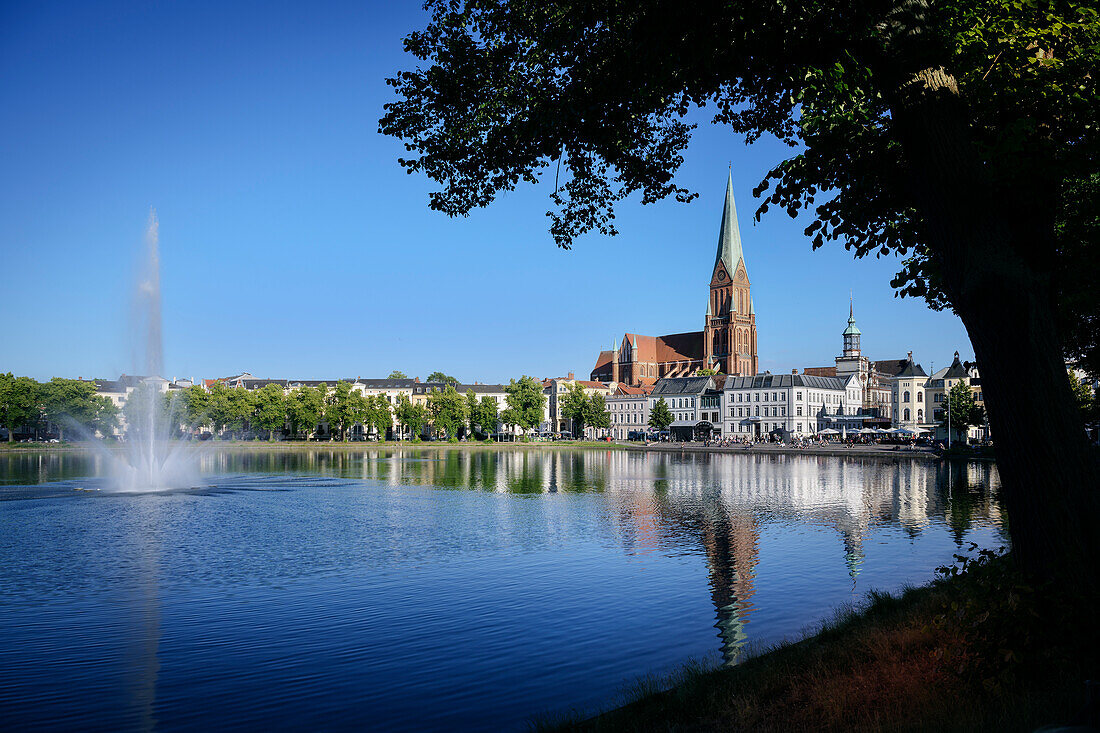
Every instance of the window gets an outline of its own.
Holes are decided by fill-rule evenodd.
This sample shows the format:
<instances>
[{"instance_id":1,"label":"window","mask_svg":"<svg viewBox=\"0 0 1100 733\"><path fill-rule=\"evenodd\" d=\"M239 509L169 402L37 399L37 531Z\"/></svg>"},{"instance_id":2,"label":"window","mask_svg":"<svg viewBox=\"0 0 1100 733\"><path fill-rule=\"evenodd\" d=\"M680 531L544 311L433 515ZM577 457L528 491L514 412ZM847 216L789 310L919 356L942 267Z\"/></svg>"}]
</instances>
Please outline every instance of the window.
<instances>
[{"instance_id":1,"label":"window","mask_svg":"<svg viewBox=\"0 0 1100 733\"><path fill-rule=\"evenodd\" d=\"M802 416L803 414L803 407L799 404L796 408L796 412L797 416Z\"/></svg>"},{"instance_id":2,"label":"window","mask_svg":"<svg viewBox=\"0 0 1100 733\"><path fill-rule=\"evenodd\" d=\"M923 393L917 393L917 401L919 402L923 402Z\"/></svg>"},{"instance_id":3,"label":"window","mask_svg":"<svg viewBox=\"0 0 1100 733\"><path fill-rule=\"evenodd\" d=\"M803 392L799 391L797 392L796 393L796 400L801 401L802 399L802 393Z\"/></svg>"},{"instance_id":4,"label":"window","mask_svg":"<svg viewBox=\"0 0 1100 733\"><path fill-rule=\"evenodd\" d=\"M798 423L797 422L796 427L797 432L801 433L802 431L802 423Z\"/></svg>"},{"instance_id":5,"label":"window","mask_svg":"<svg viewBox=\"0 0 1100 733\"><path fill-rule=\"evenodd\" d=\"M760 393L755 393L755 401L758 402L760 401Z\"/></svg>"},{"instance_id":6,"label":"window","mask_svg":"<svg viewBox=\"0 0 1100 733\"><path fill-rule=\"evenodd\" d=\"M910 402L910 392L906 391L905 390L903 401L907 403Z\"/></svg>"},{"instance_id":7,"label":"window","mask_svg":"<svg viewBox=\"0 0 1100 733\"><path fill-rule=\"evenodd\" d=\"M918 409L917 414L917 421L919 422L923 422L924 418L923 417L923 411L922 409Z\"/></svg>"},{"instance_id":8,"label":"window","mask_svg":"<svg viewBox=\"0 0 1100 733\"><path fill-rule=\"evenodd\" d=\"M910 421L910 409L906 408L904 411L904 416L903 420L906 421Z\"/></svg>"}]
</instances>

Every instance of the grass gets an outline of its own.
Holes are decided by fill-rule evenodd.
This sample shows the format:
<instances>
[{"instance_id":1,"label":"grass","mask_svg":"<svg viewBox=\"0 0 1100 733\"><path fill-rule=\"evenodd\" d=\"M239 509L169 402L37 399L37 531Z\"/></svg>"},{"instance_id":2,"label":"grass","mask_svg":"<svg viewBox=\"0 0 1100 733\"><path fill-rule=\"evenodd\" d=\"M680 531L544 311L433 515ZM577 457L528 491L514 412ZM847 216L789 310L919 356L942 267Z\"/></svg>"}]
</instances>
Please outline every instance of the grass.
<instances>
[{"instance_id":1,"label":"grass","mask_svg":"<svg viewBox=\"0 0 1100 733\"><path fill-rule=\"evenodd\" d=\"M707 670L694 665L662 683L644 679L624 706L589 719L561 719L535 723L537 729L565 731L707 731L711 730L798 731L1031 731L1042 725L1074 722L1085 703L1084 680L1096 677L1097 632L1091 615L1095 602L1070 603L1049 590L1032 588L1015 576L1009 559L989 555L945 573L943 578L928 586L907 589L899 595L872 594L863 608L845 610L804 640L775 647L729 670Z\"/></svg>"}]
</instances>

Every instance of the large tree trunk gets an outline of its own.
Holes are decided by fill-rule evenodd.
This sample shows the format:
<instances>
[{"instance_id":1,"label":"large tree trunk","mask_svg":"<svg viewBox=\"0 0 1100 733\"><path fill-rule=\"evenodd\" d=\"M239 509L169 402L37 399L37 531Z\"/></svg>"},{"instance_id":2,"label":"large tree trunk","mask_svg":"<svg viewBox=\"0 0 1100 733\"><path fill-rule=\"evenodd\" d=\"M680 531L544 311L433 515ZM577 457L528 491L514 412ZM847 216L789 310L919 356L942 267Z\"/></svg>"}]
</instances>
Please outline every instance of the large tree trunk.
<instances>
[{"instance_id":1,"label":"large tree trunk","mask_svg":"<svg viewBox=\"0 0 1100 733\"><path fill-rule=\"evenodd\" d=\"M1053 185L1006 191L990 180L971 140L965 107L952 77L939 67L926 67L902 82L892 103L894 122L908 162L912 197L923 220L925 238L942 275L944 289L967 328L977 358L1002 481L1002 493L1014 555L1022 568L1042 578L1059 576L1063 583L1088 585L1100 548L1097 537L1100 520L1096 464L1089 451L1081 415L1073 400L1057 331L1049 268L1053 255Z\"/></svg>"}]
</instances>

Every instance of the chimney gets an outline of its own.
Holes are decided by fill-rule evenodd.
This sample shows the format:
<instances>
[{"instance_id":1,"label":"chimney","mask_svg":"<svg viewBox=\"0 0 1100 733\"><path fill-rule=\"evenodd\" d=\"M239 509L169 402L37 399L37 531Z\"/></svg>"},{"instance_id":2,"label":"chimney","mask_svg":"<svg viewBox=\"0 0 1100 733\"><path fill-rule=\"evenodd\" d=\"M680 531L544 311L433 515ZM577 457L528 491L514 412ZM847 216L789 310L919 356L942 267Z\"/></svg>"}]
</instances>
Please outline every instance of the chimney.
<instances>
[{"instance_id":1,"label":"chimney","mask_svg":"<svg viewBox=\"0 0 1100 733\"><path fill-rule=\"evenodd\" d=\"M570 371L568 374L567 378L570 380L574 380L575 378L574 372Z\"/></svg>"},{"instance_id":2,"label":"chimney","mask_svg":"<svg viewBox=\"0 0 1100 733\"><path fill-rule=\"evenodd\" d=\"M909 361L912 361L913 353L914 352L910 351L908 352L907 353L907 357Z\"/></svg>"},{"instance_id":3,"label":"chimney","mask_svg":"<svg viewBox=\"0 0 1100 733\"><path fill-rule=\"evenodd\" d=\"M798 374L798 370L799 369L795 368L791 370L792 375L796 375Z\"/></svg>"}]
</instances>

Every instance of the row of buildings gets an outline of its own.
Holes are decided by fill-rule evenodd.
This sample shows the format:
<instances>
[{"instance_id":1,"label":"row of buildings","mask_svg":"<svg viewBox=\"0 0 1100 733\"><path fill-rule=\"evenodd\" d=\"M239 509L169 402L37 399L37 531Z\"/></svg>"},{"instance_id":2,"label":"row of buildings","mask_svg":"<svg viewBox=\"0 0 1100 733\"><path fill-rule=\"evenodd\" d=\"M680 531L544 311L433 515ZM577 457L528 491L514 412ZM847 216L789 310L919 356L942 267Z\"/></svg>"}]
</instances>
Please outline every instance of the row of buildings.
<instances>
[{"instance_id":1,"label":"row of buildings","mask_svg":"<svg viewBox=\"0 0 1100 733\"><path fill-rule=\"evenodd\" d=\"M905 359L873 360L864 355L852 303L841 352L832 365L808 367L784 375L759 372L756 317L730 178L727 187L702 330L654 337L628 331L611 349L599 352L590 382L607 388L612 437L623 438L647 429L650 409L663 398L675 416L671 431L678 437L762 435L769 432L808 437L828 428L842 433L861 428L897 428L933 433L942 420L944 394L960 381L969 385L978 404L982 404L981 381L976 365L960 363L957 351L952 365L929 376L909 352ZM974 438L982 437L987 429L974 430Z\"/></svg>"}]
</instances>

